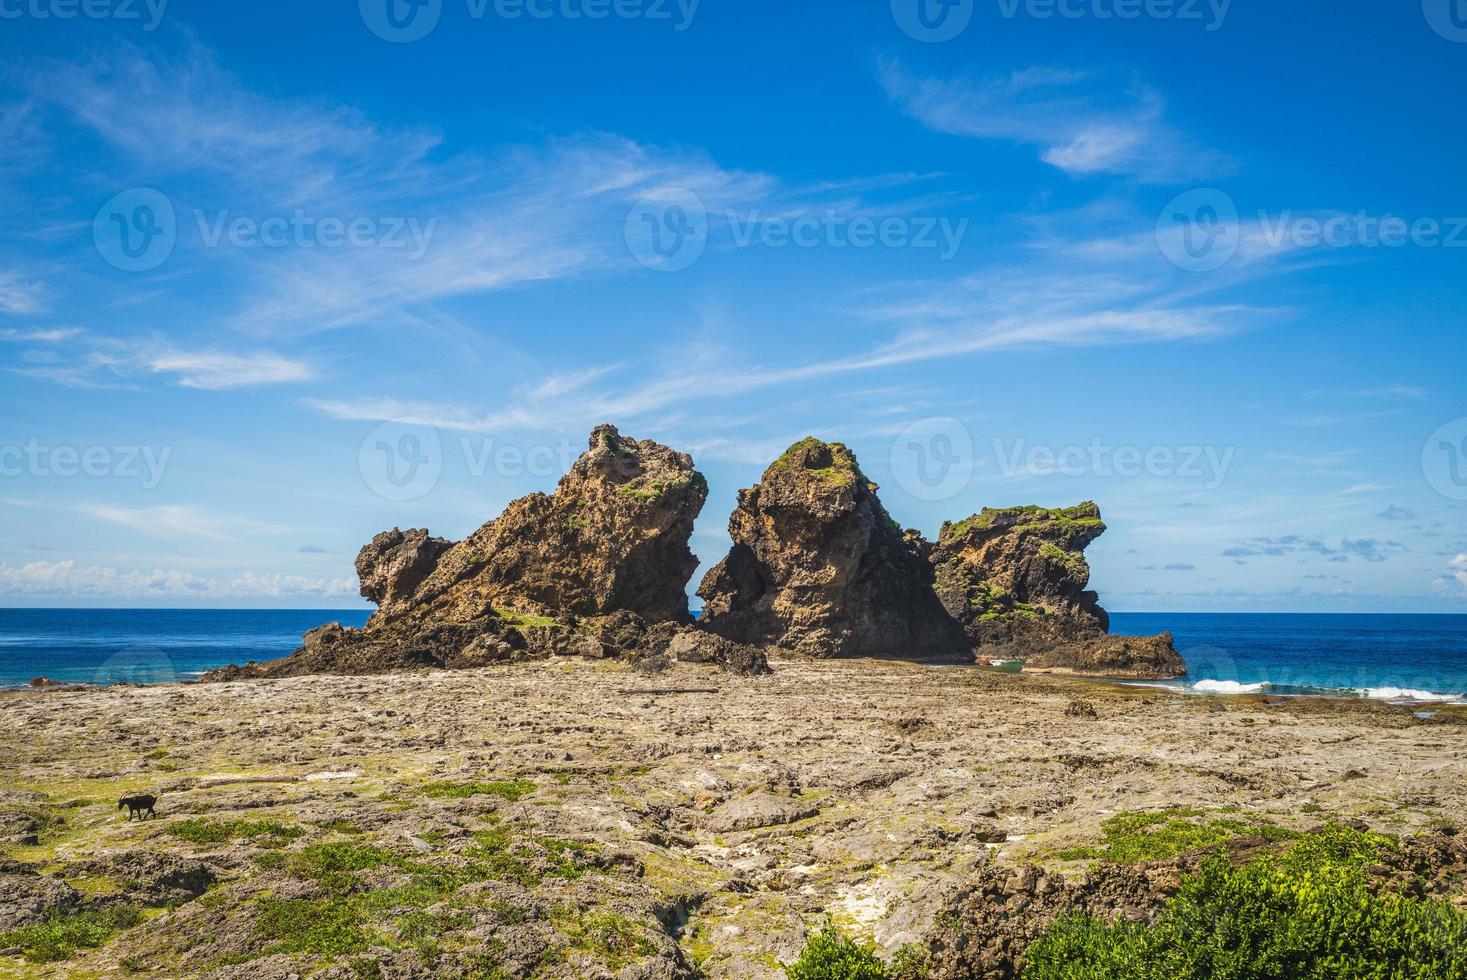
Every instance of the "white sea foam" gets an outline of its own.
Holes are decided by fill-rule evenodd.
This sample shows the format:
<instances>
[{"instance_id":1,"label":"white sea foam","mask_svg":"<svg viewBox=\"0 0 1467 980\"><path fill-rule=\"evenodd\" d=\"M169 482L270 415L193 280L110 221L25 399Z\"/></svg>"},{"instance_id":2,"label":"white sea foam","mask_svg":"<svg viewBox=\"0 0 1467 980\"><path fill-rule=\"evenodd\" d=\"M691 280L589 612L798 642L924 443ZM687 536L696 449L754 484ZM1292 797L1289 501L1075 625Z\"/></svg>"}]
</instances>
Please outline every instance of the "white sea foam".
<instances>
[{"instance_id":1,"label":"white sea foam","mask_svg":"<svg viewBox=\"0 0 1467 980\"><path fill-rule=\"evenodd\" d=\"M1363 688L1358 692L1360 696L1371 699L1394 700L1427 701L1438 702L1458 700L1463 696L1458 695L1438 693L1425 690L1394 687Z\"/></svg>"},{"instance_id":2,"label":"white sea foam","mask_svg":"<svg viewBox=\"0 0 1467 980\"><path fill-rule=\"evenodd\" d=\"M1268 685L1264 683L1245 684L1234 681L1206 679L1196 682L1193 686L1193 690L1204 693L1223 694L1239 694L1258 693L1264 690Z\"/></svg>"}]
</instances>

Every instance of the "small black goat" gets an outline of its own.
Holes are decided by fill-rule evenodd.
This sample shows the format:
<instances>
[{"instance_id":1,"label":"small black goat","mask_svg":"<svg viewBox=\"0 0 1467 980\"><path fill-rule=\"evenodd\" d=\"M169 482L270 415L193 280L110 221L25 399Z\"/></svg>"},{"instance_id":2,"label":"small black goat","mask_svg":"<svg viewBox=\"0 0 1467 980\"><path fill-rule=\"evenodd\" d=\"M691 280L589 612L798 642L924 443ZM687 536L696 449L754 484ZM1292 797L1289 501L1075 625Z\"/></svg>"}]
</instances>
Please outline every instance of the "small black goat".
<instances>
[{"instance_id":1,"label":"small black goat","mask_svg":"<svg viewBox=\"0 0 1467 980\"><path fill-rule=\"evenodd\" d=\"M123 798L119 800L118 809L126 808L129 810L127 820L131 820L136 815L140 820L150 816L158 818L154 808L158 799L154 796L145 794Z\"/></svg>"}]
</instances>

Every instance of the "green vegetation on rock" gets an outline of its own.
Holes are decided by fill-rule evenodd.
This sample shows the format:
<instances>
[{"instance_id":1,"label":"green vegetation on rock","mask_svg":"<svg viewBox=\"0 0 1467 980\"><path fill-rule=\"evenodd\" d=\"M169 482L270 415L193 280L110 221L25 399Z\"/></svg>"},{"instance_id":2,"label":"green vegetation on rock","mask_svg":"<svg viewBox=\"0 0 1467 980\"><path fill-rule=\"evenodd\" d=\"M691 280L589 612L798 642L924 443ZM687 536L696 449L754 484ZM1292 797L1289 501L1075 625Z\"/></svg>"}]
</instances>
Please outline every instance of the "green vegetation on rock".
<instances>
[{"instance_id":1,"label":"green vegetation on rock","mask_svg":"<svg viewBox=\"0 0 1467 980\"><path fill-rule=\"evenodd\" d=\"M1199 872L1186 878L1178 895L1150 925L1074 916L1061 919L1025 953L1024 980L1334 980L1338 978L1379 978L1383 980L1450 980L1467 976L1467 915L1447 904L1372 887L1364 867L1397 845L1389 837L1335 826L1300 839L1286 855L1262 857L1238 868L1219 855L1206 859Z\"/></svg>"},{"instance_id":2,"label":"green vegetation on rock","mask_svg":"<svg viewBox=\"0 0 1467 980\"><path fill-rule=\"evenodd\" d=\"M271 820L256 821L241 819L221 821L204 818L190 818L167 825L163 831L173 837L195 844L214 844L245 840L268 846L279 846L306 833L303 828Z\"/></svg>"},{"instance_id":3,"label":"green vegetation on rock","mask_svg":"<svg viewBox=\"0 0 1467 980\"><path fill-rule=\"evenodd\" d=\"M1171 808L1163 811L1116 814L1102 824L1103 846L1069 848L1055 855L1063 860L1100 859L1110 863L1128 864L1165 859L1208 848L1219 848L1238 836L1254 836L1273 841L1286 840L1298 836L1293 832L1266 821L1223 817L1207 820L1202 812L1191 808Z\"/></svg>"},{"instance_id":4,"label":"green vegetation on rock","mask_svg":"<svg viewBox=\"0 0 1467 980\"><path fill-rule=\"evenodd\" d=\"M364 916L353 904L339 899L289 899L261 898L258 903L259 912L256 922L256 932L270 943L269 952L304 953L333 957L366 951L379 940L369 929Z\"/></svg>"},{"instance_id":5,"label":"green vegetation on rock","mask_svg":"<svg viewBox=\"0 0 1467 980\"><path fill-rule=\"evenodd\" d=\"M794 963L782 965L788 980L887 980L889 974L885 964L873 948L858 944L829 922L817 933L810 937Z\"/></svg>"},{"instance_id":6,"label":"green vegetation on rock","mask_svg":"<svg viewBox=\"0 0 1467 980\"><path fill-rule=\"evenodd\" d=\"M533 781L524 779L460 783L441 781L427 783L422 788L423 795L434 798L468 798L481 795L493 795L513 803L535 791L537 787Z\"/></svg>"},{"instance_id":7,"label":"green vegetation on rock","mask_svg":"<svg viewBox=\"0 0 1467 980\"><path fill-rule=\"evenodd\" d=\"M142 917L138 909L124 905L114 905L106 907L53 915L42 923L0 934L0 948L15 948L30 963L37 964L68 960L80 950L100 947L116 933L138 924Z\"/></svg>"}]
</instances>

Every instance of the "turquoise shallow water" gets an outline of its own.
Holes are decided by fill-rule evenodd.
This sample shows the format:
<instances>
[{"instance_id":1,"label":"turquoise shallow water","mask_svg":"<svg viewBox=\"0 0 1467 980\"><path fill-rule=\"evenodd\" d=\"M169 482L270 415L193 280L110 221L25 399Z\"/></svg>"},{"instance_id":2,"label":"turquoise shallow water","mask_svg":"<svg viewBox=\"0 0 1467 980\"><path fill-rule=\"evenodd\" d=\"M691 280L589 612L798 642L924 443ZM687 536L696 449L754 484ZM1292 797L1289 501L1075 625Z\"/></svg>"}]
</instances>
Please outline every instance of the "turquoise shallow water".
<instances>
[{"instance_id":1,"label":"turquoise shallow water","mask_svg":"<svg viewBox=\"0 0 1467 980\"><path fill-rule=\"evenodd\" d=\"M1171 630L1192 672L1174 686L1200 692L1255 691L1280 694L1325 694L1406 700L1467 699L1467 615L1372 615L1116 613L1112 618L1113 632L1141 635ZM303 632L329 621L361 626L366 611L294 610L154 610L0 609L0 687L23 686L36 676L83 683L154 682L187 679L215 666L279 657L295 649Z\"/></svg>"}]
</instances>

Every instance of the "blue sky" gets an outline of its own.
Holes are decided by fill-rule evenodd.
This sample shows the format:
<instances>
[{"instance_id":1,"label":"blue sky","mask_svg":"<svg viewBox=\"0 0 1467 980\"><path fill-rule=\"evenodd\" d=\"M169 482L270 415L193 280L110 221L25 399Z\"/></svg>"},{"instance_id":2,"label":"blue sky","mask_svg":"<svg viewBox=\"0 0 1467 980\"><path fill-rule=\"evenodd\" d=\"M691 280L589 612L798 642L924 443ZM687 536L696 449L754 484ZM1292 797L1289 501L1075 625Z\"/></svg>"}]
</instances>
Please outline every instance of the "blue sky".
<instances>
[{"instance_id":1,"label":"blue sky","mask_svg":"<svg viewBox=\"0 0 1467 980\"><path fill-rule=\"evenodd\" d=\"M1467 387L1461 374L1467 261L1467 12L1438 1L1349 5L1208 0L999 0L766 3L759 0L443 0L322 3L0 0L0 604L359 607L351 559L373 532L397 525L460 538L521 494L549 489L599 421L693 452L713 490L692 544L707 566L722 556L733 499L787 443L809 433L851 444L897 520L929 533L984 506L1098 500L1112 531L1090 549L1095 586L1115 610L1467 611Z\"/></svg>"}]
</instances>

